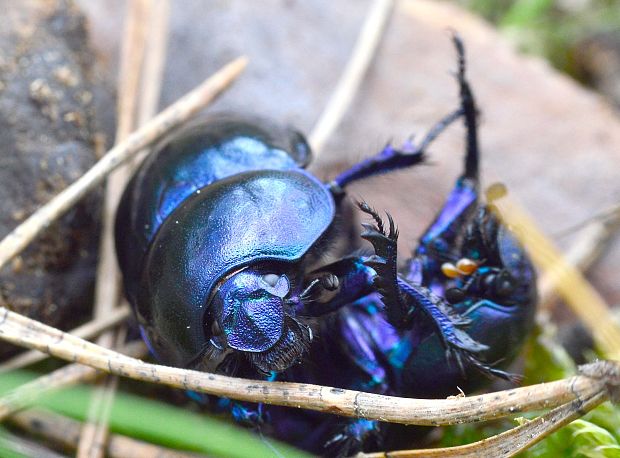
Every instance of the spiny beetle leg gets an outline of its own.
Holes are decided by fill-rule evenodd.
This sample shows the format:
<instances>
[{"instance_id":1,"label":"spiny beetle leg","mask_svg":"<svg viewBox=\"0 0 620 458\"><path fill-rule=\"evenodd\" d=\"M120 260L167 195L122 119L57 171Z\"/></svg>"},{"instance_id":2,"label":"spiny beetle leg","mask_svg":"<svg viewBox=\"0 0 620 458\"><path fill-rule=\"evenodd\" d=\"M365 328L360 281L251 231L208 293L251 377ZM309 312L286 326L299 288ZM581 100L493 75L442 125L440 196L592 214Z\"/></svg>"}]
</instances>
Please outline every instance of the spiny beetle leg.
<instances>
[{"instance_id":1,"label":"spiny beetle leg","mask_svg":"<svg viewBox=\"0 0 620 458\"><path fill-rule=\"evenodd\" d=\"M397 244L398 232L392 218L388 213L389 231L386 231L382 220L378 213L365 202L360 202L358 205L361 210L371 216L375 220L375 225L363 223L364 232L360 236L372 244L375 252L375 256L370 256L364 263L376 272L373 282L373 286L381 295L385 304L385 311L389 322L398 329L405 329L409 327L410 321L410 308L400 293L397 283L398 279L397 266Z\"/></svg>"},{"instance_id":2,"label":"spiny beetle leg","mask_svg":"<svg viewBox=\"0 0 620 458\"><path fill-rule=\"evenodd\" d=\"M344 189L353 182L370 177L413 166L424 162L426 155L425 151L435 138L450 125L464 114L460 108L447 115L436 123L419 143L414 144L410 141L404 144L402 149L395 148L389 143L377 154L354 165L349 169L338 175L329 185L331 191L337 196L344 194Z\"/></svg>"},{"instance_id":3,"label":"spiny beetle leg","mask_svg":"<svg viewBox=\"0 0 620 458\"><path fill-rule=\"evenodd\" d=\"M464 159L462 175L457 180L454 187L440 212L421 238L415 255L423 255L427 254L443 260L451 260L454 256L449 250L462 235L467 225L472 218L479 203L479 151L477 133L477 109L474 96L465 75L465 59L463 45L459 36L454 33L453 38L458 58L458 68L456 76L460 91L461 110L466 130L466 153ZM424 270L427 277L431 271L438 271L438 266L428 265Z\"/></svg>"},{"instance_id":4,"label":"spiny beetle leg","mask_svg":"<svg viewBox=\"0 0 620 458\"><path fill-rule=\"evenodd\" d=\"M473 339L459 327L467 324L468 320L456 313L446 301L427 288L408 282L397 273L397 242L398 232L392 218L388 215L389 226L387 230L379 214L367 204L362 202L358 207L365 213L369 214L374 219L375 224L364 224L363 238L369 241L373 246L376 254L366 259L365 264L374 269L377 274L374 281L374 286L381 295L385 306L385 311L388 321L398 329L406 329L412 327L412 315L417 310L423 311L425 316L432 322L446 349L448 356L455 360L461 369L465 371L464 362L468 363L486 375L515 380L511 374L493 368L478 359L477 355L489 348Z\"/></svg>"},{"instance_id":5,"label":"spiny beetle leg","mask_svg":"<svg viewBox=\"0 0 620 458\"><path fill-rule=\"evenodd\" d=\"M377 175L413 166L424 162L427 148L445 129L458 119L463 117L467 132L467 150L464 177L471 178L476 181L478 176L478 162L476 121L477 113L475 102L471 89L465 75L465 65L464 48L459 35L453 34L453 42L457 51L458 61L458 69L456 75L460 90L461 106L437 122L419 142L414 143L410 141L406 142L401 149L395 148L390 144L386 145L379 153L356 164L336 177L329 185L334 195L342 196L346 187L353 182Z\"/></svg>"}]
</instances>

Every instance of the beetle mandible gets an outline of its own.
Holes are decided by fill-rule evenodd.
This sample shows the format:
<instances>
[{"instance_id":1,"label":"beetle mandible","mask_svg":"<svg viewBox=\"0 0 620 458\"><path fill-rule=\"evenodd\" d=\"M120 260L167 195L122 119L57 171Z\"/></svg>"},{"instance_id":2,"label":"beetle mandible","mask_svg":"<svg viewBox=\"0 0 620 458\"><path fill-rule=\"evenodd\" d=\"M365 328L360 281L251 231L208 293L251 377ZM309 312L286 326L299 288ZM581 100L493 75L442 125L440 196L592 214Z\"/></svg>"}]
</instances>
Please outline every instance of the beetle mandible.
<instances>
[{"instance_id":1,"label":"beetle mandible","mask_svg":"<svg viewBox=\"0 0 620 458\"><path fill-rule=\"evenodd\" d=\"M487 378L516 378L502 369L513 360L533 323L536 298L535 272L525 252L479 195L476 105L465 74L463 44L454 36L459 61L457 76L461 101L459 109L442 119L419 144L406 143L400 150L389 145L374 156L353 166L326 185L305 170L312 153L302 134L259 120L226 116L195 124L172 136L145 161L127 187L118 210L116 225L117 250L127 296L132 304L144 339L157 359L171 365L238 376L312 383L400 396L443 397L456 392L457 386L469 391L481 387ZM322 266L321 259L345 232L346 186L355 181L424 162L427 145L456 119L463 119L466 129L466 150L463 171L441 210L422 236L410 259L397 268L397 228L389 213L386 222L366 203L357 204L371 219L360 236L371 243L374 253L337 253L337 260ZM399 445L399 427L361 419L343 419L332 415L223 401L239 421L260 422L265 431L313 452L337 455Z\"/></svg>"}]
</instances>

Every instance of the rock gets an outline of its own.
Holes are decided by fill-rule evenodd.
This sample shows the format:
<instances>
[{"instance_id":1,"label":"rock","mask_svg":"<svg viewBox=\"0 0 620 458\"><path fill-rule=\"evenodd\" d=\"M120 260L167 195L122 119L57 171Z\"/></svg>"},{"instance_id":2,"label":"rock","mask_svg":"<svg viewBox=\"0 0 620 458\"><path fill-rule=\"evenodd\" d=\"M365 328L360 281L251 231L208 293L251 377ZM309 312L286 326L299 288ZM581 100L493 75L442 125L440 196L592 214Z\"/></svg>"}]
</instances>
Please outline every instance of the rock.
<instances>
[{"instance_id":1,"label":"rock","mask_svg":"<svg viewBox=\"0 0 620 458\"><path fill-rule=\"evenodd\" d=\"M0 236L4 236L34 211L84 173L96 160L94 146L97 130L92 75L93 51L89 48L84 18L71 2L59 1L28 1L3 3L3 13L0 17L0 226ZM0 281L0 305L58 327L65 329L89 313L90 309L98 242L99 196L93 195L75 207L64 217L45 231L28 249L2 270Z\"/></svg>"}]
</instances>

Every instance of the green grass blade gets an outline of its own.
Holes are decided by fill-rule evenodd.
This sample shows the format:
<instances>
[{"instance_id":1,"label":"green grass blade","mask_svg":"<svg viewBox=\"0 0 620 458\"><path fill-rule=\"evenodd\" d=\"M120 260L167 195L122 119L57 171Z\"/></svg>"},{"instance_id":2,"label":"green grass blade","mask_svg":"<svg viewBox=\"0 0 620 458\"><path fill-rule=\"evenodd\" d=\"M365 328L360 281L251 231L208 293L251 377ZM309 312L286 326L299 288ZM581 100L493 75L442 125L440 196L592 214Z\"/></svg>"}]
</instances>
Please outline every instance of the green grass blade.
<instances>
[{"instance_id":1,"label":"green grass blade","mask_svg":"<svg viewBox=\"0 0 620 458\"><path fill-rule=\"evenodd\" d=\"M252 432L227 421L220 420L208 415L193 412L161 402L125 393L118 392L112 410L109 424L112 431L171 448L194 451L214 456L229 457L275 457L274 449L285 457L305 457L310 456L290 446L268 438L268 443ZM84 421L92 390L90 387L74 387L45 396L40 405L62 414ZM33 374L11 373L0 376L0 391L5 392L33 378Z\"/></svg>"}]
</instances>

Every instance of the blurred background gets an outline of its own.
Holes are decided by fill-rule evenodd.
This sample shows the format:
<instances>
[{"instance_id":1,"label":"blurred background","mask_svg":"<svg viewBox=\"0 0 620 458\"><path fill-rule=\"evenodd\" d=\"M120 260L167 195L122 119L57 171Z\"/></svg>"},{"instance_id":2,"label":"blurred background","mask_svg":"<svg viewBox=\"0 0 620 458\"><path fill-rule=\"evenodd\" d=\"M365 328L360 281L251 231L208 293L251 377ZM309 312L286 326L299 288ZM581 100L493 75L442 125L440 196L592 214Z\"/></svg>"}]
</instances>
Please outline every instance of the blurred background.
<instances>
[{"instance_id":1,"label":"blurred background","mask_svg":"<svg viewBox=\"0 0 620 458\"><path fill-rule=\"evenodd\" d=\"M546 0L506 1L464 0L457 3L483 17L492 23L522 52L543 57L559 70L570 75L577 80L597 90L617 106L620 102L618 75L619 71L618 50L620 46L618 35L620 27L620 5L617 1L581 0L552 1Z\"/></svg>"},{"instance_id":2,"label":"blurred background","mask_svg":"<svg viewBox=\"0 0 620 458\"><path fill-rule=\"evenodd\" d=\"M619 0L396 0L379 46L342 122L328 140L314 167L318 175L328 180L353 163L378 151L388 141L401 142L411 135L419 136L459 103L453 74L457 64L448 31L457 30L466 44L469 78L479 102L484 186L500 180L559 249L568 253L593 226L605 228L605 238L595 241L585 274L613 314L620 301L620 239L617 235L620 192L620 4ZM116 121L115 104L121 48L127 3L121 0L21 1L0 0L0 109L1 135L0 199L3 204L0 232L2 236L96 161L95 146L113 144ZM241 78L208 110L251 112L311 133L344 70L372 1L366 0L269 0L258 2L235 0L173 0L169 2L167 51L159 108L169 105L236 56L247 55L251 62ZM15 263L3 270L0 303L65 330L90 319L98 230L98 195L68 214ZM203 411L184 423L181 414L201 410L180 392L123 381L121 390L182 406L182 413L162 402L147 406L121 397L110 427L133 437L216 456L274 456L267 443L219 418L218 440L205 445L204 435L217 428ZM357 184L352 195L394 215L400 229L401 258L408 255L460 172L464 130L455 125L432 145L430 164ZM573 374L577 363L597 357L591 334L565 305L549 293L536 335L532 338L518 369L526 373L526 383L536 383ZM620 454L620 414L607 404L582 423L554 435L531 452L531 456L601 456L589 452L603 443ZM492 426L450 428L431 436L430 445L451 445L477 440L513 425L503 422ZM133 410L145 418L174 418L179 425L172 435L169 423L122 417ZM83 418L83 405L69 412L67 397L54 405L72 417ZM57 366L49 362L34 367L41 373ZM65 446L53 446L57 453L72 454ZM0 350L7 356L17 350L5 345ZM30 438L33 434L15 431L8 433Z\"/></svg>"}]
</instances>

